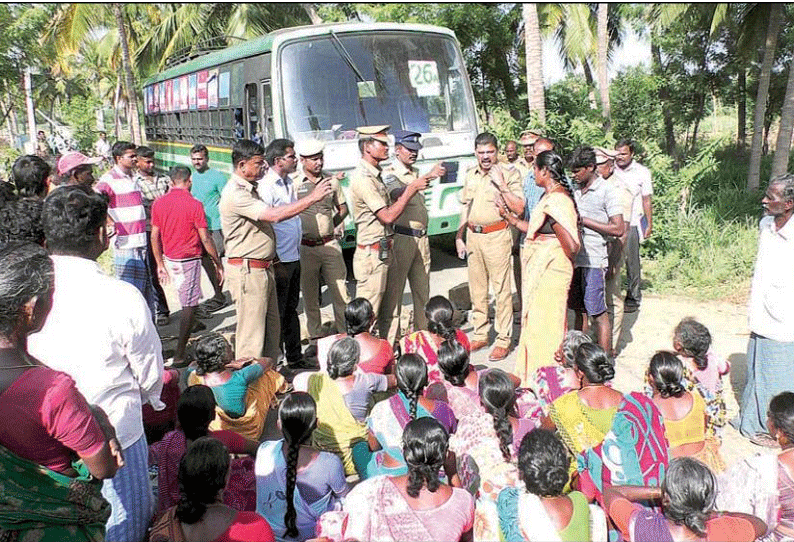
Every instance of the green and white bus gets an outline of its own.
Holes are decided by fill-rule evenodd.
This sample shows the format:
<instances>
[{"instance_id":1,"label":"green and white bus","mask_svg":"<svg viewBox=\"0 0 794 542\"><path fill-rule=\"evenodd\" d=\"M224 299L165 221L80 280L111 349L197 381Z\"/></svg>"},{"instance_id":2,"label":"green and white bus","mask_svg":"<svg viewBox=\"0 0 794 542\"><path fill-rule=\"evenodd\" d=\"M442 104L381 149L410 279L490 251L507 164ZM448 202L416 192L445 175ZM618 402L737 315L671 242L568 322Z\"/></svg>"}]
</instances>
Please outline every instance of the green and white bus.
<instances>
[{"instance_id":1,"label":"green and white bus","mask_svg":"<svg viewBox=\"0 0 794 542\"><path fill-rule=\"evenodd\" d=\"M274 138L288 138L296 142L311 138L325 141L325 168L331 172L352 170L360 160L355 128L366 125L383 125L423 133L423 145L416 166L423 174L437 161L447 162L448 174L426 190L430 235L456 231L459 211L457 193L462 185L462 172L474 162L473 149L478 126L471 87L457 40L451 30L430 25L382 23L346 23L287 28L185 61L144 81L146 135L150 146L157 151L160 168L190 164L189 147L198 142L209 147L211 167L231 173L231 146L242 137L266 144ZM348 218L345 246L354 243L354 226Z\"/></svg>"}]
</instances>

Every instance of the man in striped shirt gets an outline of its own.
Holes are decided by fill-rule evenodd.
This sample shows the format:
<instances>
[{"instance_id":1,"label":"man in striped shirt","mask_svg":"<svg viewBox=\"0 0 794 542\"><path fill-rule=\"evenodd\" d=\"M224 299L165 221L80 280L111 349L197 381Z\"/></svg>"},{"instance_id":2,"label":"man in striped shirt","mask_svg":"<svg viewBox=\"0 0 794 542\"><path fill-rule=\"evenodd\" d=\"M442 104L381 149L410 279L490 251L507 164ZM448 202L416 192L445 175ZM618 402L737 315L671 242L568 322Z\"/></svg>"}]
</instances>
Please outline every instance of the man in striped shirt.
<instances>
[{"instance_id":1,"label":"man in striped shirt","mask_svg":"<svg viewBox=\"0 0 794 542\"><path fill-rule=\"evenodd\" d=\"M137 158L136 145L126 141L116 141L111 150L115 164L113 168L101 177L94 190L106 194L109 199L108 209L109 225L116 236L113 242L115 273L117 278L133 285L140 290L148 305L151 315L155 314L155 298L147 259L146 216L141 193L132 177Z\"/></svg>"}]
</instances>

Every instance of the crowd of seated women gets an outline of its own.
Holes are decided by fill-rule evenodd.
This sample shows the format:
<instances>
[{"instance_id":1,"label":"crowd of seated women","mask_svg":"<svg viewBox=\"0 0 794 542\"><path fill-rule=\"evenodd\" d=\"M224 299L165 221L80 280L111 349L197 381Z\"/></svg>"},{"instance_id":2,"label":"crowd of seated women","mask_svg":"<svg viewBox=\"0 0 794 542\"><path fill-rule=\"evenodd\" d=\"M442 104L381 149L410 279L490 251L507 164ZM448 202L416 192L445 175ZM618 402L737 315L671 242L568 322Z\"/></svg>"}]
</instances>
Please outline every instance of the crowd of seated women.
<instances>
[{"instance_id":1,"label":"crowd of seated women","mask_svg":"<svg viewBox=\"0 0 794 542\"><path fill-rule=\"evenodd\" d=\"M497 368L476 370L470 362L466 339L452 324L452 307L444 298L433 298L428 305L429 330L405 341L403 356L373 372L366 371L360 335L336 337L328 349L325 370L303 375L291 392L268 360L233 360L228 342L217 333L203 337L196 346L196 364L176 405L176 427L150 448L151 464L156 465L158 506L149 536L152 541L310 540L410 541L443 540L605 540L619 536L630 541L792 539L794 528L794 393L779 394L769 405L769 424L783 452L747 458L726 469L720 454L720 424L712 422L710 403L719 402L721 370L690 337L704 336L696 321L686 321L676 329L673 351L649 355L647 392L614 389L615 362L582 334L570 334L530 388L521 388L516 377ZM123 462L112 426L102 411L89 406L68 376L42 366L27 353L26 336L44 325L53 290L52 261L39 246L18 244L0 247L0 409L6 414L0 424L0 540L102 540L109 507L100 492L98 480L111 477ZM280 439L263 439L263 422L274 406Z\"/></svg>"}]
</instances>

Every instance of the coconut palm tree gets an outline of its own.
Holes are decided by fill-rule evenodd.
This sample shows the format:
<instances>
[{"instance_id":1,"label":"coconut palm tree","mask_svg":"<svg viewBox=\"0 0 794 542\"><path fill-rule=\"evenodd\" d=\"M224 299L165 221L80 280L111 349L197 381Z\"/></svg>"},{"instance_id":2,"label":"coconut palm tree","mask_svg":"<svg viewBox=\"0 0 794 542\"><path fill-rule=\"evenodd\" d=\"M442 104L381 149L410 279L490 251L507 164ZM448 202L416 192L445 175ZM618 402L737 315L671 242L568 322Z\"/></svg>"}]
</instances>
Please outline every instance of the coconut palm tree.
<instances>
[{"instance_id":1,"label":"coconut palm tree","mask_svg":"<svg viewBox=\"0 0 794 542\"><path fill-rule=\"evenodd\" d=\"M777 3L766 4L769 13L763 52L763 59L759 76L759 81L755 107L749 169L746 190L758 190L760 178L760 168L763 138L763 127L769 89L772 68L782 16L783 16L782 5Z\"/></svg>"},{"instance_id":2,"label":"coconut palm tree","mask_svg":"<svg viewBox=\"0 0 794 542\"><path fill-rule=\"evenodd\" d=\"M546 119L542 55L542 43L540 27L537 9L537 5L533 3L524 3L522 11L524 22L527 89L529 112L537 114L537 120L541 125L545 125Z\"/></svg>"},{"instance_id":3,"label":"coconut palm tree","mask_svg":"<svg viewBox=\"0 0 794 542\"><path fill-rule=\"evenodd\" d=\"M607 62L609 41L608 34L608 4L604 3L599 3L597 9L597 65L599 96L601 101L602 113L604 120L605 129L608 131L611 125L610 112L609 86L608 81Z\"/></svg>"}]
</instances>

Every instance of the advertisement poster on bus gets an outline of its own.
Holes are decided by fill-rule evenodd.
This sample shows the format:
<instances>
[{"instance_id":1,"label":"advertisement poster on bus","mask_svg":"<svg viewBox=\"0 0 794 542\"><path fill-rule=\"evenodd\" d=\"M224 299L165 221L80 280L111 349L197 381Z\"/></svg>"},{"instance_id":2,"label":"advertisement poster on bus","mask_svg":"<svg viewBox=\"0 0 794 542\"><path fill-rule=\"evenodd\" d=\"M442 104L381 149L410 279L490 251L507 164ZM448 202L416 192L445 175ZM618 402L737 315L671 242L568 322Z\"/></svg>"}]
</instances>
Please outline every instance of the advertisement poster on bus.
<instances>
[{"instance_id":1,"label":"advertisement poster on bus","mask_svg":"<svg viewBox=\"0 0 794 542\"><path fill-rule=\"evenodd\" d=\"M197 105L198 109L207 109L207 81L208 71L204 70L197 73Z\"/></svg>"},{"instance_id":2,"label":"advertisement poster on bus","mask_svg":"<svg viewBox=\"0 0 794 542\"><path fill-rule=\"evenodd\" d=\"M165 92L165 82L157 83L158 93L159 91L158 108L158 112L163 112L167 109L166 105Z\"/></svg>"},{"instance_id":3,"label":"advertisement poster on bus","mask_svg":"<svg viewBox=\"0 0 794 542\"><path fill-rule=\"evenodd\" d=\"M220 72L219 79L219 99L220 105L224 106L228 105L230 97L230 74L228 71Z\"/></svg>"},{"instance_id":4,"label":"advertisement poster on bus","mask_svg":"<svg viewBox=\"0 0 794 542\"><path fill-rule=\"evenodd\" d=\"M183 111L188 109L189 103L188 95L189 91L188 89L189 85L188 76L187 75L180 77L180 89L179 110Z\"/></svg>"},{"instance_id":5,"label":"advertisement poster on bus","mask_svg":"<svg viewBox=\"0 0 794 542\"><path fill-rule=\"evenodd\" d=\"M218 107L218 69L208 70L207 88L208 106L212 108Z\"/></svg>"},{"instance_id":6,"label":"advertisement poster on bus","mask_svg":"<svg viewBox=\"0 0 794 542\"><path fill-rule=\"evenodd\" d=\"M174 92L173 94L174 86L174 80L168 80L164 83L166 83L166 111L170 112L174 111Z\"/></svg>"},{"instance_id":7,"label":"advertisement poster on bus","mask_svg":"<svg viewBox=\"0 0 794 542\"><path fill-rule=\"evenodd\" d=\"M190 110L197 110L197 74L193 73L188 76L188 105Z\"/></svg>"},{"instance_id":8,"label":"advertisement poster on bus","mask_svg":"<svg viewBox=\"0 0 794 542\"><path fill-rule=\"evenodd\" d=\"M181 106L181 78L177 78L173 80L173 98L172 107L173 105L172 111L179 111Z\"/></svg>"}]
</instances>

